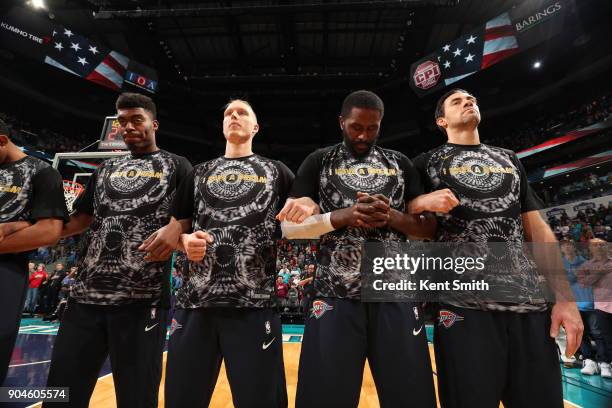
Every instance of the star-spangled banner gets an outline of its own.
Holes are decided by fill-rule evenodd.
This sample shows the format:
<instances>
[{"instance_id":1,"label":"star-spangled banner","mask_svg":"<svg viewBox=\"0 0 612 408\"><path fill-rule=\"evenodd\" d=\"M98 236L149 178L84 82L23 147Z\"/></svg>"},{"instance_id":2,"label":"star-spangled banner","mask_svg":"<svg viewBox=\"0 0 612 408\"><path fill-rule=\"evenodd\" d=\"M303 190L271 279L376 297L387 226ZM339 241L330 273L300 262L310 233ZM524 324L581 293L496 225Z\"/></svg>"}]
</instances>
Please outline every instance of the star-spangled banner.
<instances>
[{"instance_id":1,"label":"star-spangled banner","mask_svg":"<svg viewBox=\"0 0 612 408\"><path fill-rule=\"evenodd\" d=\"M435 51L410 66L410 86L420 96L435 92L506 59L555 35L562 30L564 18L574 6L573 0L557 0L543 5L527 4L504 13L490 20L473 31L453 41L443 44Z\"/></svg>"},{"instance_id":2,"label":"star-spangled banner","mask_svg":"<svg viewBox=\"0 0 612 408\"><path fill-rule=\"evenodd\" d=\"M152 68L137 62L115 51L110 50L102 44L94 42L72 29L40 16L29 9L17 6L0 13L0 47L19 53L27 57L47 64L79 77L96 83L116 91L137 87L152 93L156 93L158 84L157 72Z\"/></svg>"},{"instance_id":3,"label":"star-spangled banner","mask_svg":"<svg viewBox=\"0 0 612 408\"><path fill-rule=\"evenodd\" d=\"M66 27L58 27L52 32L51 41L47 44L48 50L45 59L46 63L83 78L118 91L122 88L124 78L129 61L127 57L93 42L81 35Z\"/></svg>"}]
</instances>

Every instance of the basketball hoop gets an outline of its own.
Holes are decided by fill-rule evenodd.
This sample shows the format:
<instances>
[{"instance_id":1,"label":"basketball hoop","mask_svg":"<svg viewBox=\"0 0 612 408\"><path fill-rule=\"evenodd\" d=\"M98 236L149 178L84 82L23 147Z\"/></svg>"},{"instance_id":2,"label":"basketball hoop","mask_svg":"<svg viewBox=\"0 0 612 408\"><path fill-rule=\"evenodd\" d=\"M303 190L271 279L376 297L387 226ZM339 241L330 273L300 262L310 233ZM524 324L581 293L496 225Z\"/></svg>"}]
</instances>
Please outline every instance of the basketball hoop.
<instances>
[{"instance_id":1,"label":"basketball hoop","mask_svg":"<svg viewBox=\"0 0 612 408\"><path fill-rule=\"evenodd\" d=\"M63 180L63 184L64 194L65 199L68 210L71 213L73 210L73 205L79 195L84 191L84 187L79 183L67 180Z\"/></svg>"}]
</instances>

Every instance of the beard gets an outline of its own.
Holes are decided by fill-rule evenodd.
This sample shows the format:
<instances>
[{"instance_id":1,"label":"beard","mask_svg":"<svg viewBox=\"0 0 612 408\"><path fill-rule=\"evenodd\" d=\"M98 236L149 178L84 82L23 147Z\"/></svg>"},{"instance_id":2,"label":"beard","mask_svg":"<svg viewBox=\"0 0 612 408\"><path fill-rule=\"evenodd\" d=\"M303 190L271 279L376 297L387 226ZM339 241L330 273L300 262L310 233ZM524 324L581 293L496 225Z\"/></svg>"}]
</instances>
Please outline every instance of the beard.
<instances>
[{"instance_id":1,"label":"beard","mask_svg":"<svg viewBox=\"0 0 612 408\"><path fill-rule=\"evenodd\" d=\"M358 152L355 147L356 143L352 142L344 129L342 131L344 144L351 154L357 158L361 158L367 156L371 151L378 137L378 135L373 142L369 143L365 142L360 142L368 146L363 152Z\"/></svg>"}]
</instances>

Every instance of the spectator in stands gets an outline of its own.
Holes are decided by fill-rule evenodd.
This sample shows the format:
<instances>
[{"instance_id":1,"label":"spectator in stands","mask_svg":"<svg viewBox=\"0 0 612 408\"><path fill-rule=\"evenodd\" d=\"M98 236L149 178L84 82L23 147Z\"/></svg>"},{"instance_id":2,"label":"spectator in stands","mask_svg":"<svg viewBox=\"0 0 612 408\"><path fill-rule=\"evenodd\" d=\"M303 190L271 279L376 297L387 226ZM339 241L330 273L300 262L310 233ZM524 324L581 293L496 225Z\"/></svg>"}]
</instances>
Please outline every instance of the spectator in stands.
<instances>
[{"instance_id":1,"label":"spectator in stands","mask_svg":"<svg viewBox=\"0 0 612 408\"><path fill-rule=\"evenodd\" d=\"M587 243L588 242L595 237L592 230L590 226L586 225L585 226L583 222L583 227L581 235L579 241L583 243Z\"/></svg>"},{"instance_id":2,"label":"spectator in stands","mask_svg":"<svg viewBox=\"0 0 612 408\"><path fill-rule=\"evenodd\" d=\"M290 272L286 263L285 263L281 265L283 266L282 267L279 271L278 275L284 276L286 274L290 273Z\"/></svg>"},{"instance_id":3,"label":"spectator in stands","mask_svg":"<svg viewBox=\"0 0 612 408\"><path fill-rule=\"evenodd\" d=\"M605 239L607 235L607 230L606 226L603 225L602 221L596 221L594 226L593 229L593 233L596 238Z\"/></svg>"},{"instance_id":4,"label":"spectator in stands","mask_svg":"<svg viewBox=\"0 0 612 408\"><path fill-rule=\"evenodd\" d=\"M55 268L53 272L48 281L47 289L46 298L43 309L47 313L52 314L56 310L57 304L59 300L59 296L62 286L63 279L66 277L66 272L63 264L59 262L55 264Z\"/></svg>"},{"instance_id":5,"label":"spectator in stands","mask_svg":"<svg viewBox=\"0 0 612 408\"><path fill-rule=\"evenodd\" d=\"M29 262L28 265L28 277L31 277L36 271L36 264L33 262ZM24 312L29 309L28 308L28 302L29 304L31 294L30 293L31 291L28 285L28 290L26 296L26 300L24 306Z\"/></svg>"},{"instance_id":6,"label":"spectator in stands","mask_svg":"<svg viewBox=\"0 0 612 408\"><path fill-rule=\"evenodd\" d=\"M298 286L296 283L292 282L287 293L287 306L290 308L298 308L299 306L299 301L300 295L299 291Z\"/></svg>"},{"instance_id":7,"label":"spectator in stands","mask_svg":"<svg viewBox=\"0 0 612 408\"><path fill-rule=\"evenodd\" d=\"M288 284L291 276L291 274L289 270L287 265L286 264L282 270L278 273L278 276L280 276L285 284Z\"/></svg>"},{"instance_id":8,"label":"spectator in stands","mask_svg":"<svg viewBox=\"0 0 612 408\"><path fill-rule=\"evenodd\" d=\"M606 217L604 216L608 213L608 209L604 205L603 203L600 203L598 208L597 211L600 217Z\"/></svg>"},{"instance_id":9,"label":"spectator in stands","mask_svg":"<svg viewBox=\"0 0 612 408\"><path fill-rule=\"evenodd\" d=\"M612 361L612 261L609 254L609 244L600 239L591 239L589 242L589 250L591 253L591 259L583 264L578 268L577 277L578 281L584 286L593 288L594 305L597 318L597 324L601 331L601 336L604 338L605 350L600 351L603 355L598 363L599 372L603 378L612 378L612 369L610 365Z\"/></svg>"},{"instance_id":10,"label":"spectator in stands","mask_svg":"<svg viewBox=\"0 0 612 408\"><path fill-rule=\"evenodd\" d=\"M52 321L56 321L61 320L65 311L67 304L67 300L69 296L70 290L75 281L75 279L77 272L77 267L71 267L69 273L65 275L61 282L61 288L59 294L59 301L57 305L49 315L45 317L45 320Z\"/></svg>"},{"instance_id":11,"label":"spectator in stands","mask_svg":"<svg viewBox=\"0 0 612 408\"><path fill-rule=\"evenodd\" d=\"M573 240L577 242L579 241L582 233L582 229L583 227L582 223L577 220L572 225L570 233Z\"/></svg>"},{"instance_id":12,"label":"spectator in stands","mask_svg":"<svg viewBox=\"0 0 612 408\"><path fill-rule=\"evenodd\" d=\"M283 277L279 276L277 277L276 286L276 293L278 297L282 298L286 298L288 290L288 286L284 281Z\"/></svg>"},{"instance_id":13,"label":"spectator in stands","mask_svg":"<svg viewBox=\"0 0 612 408\"><path fill-rule=\"evenodd\" d=\"M38 301L39 293L39 289L41 285L48 277L45 269L45 265L41 263L42 264L38 264L37 269L31 272L29 278L29 286L24 310L26 310L31 314L35 314ZM31 262L30 265L34 265Z\"/></svg>"},{"instance_id":14,"label":"spectator in stands","mask_svg":"<svg viewBox=\"0 0 612 408\"><path fill-rule=\"evenodd\" d=\"M72 285L74 284L78 269L76 266L71 267L69 272L62 281L61 286L61 290L59 295L60 301L68 298Z\"/></svg>"},{"instance_id":15,"label":"spectator in stands","mask_svg":"<svg viewBox=\"0 0 612 408\"><path fill-rule=\"evenodd\" d=\"M300 279L299 285L302 289L302 297L301 302L304 314L307 318L308 308L309 310L311 300L315 293L314 288L314 279L316 266L312 263L305 268L304 272L301 276L301 281Z\"/></svg>"},{"instance_id":16,"label":"spectator in stands","mask_svg":"<svg viewBox=\"0 0 612 408\"><path fill-rule=\"evenodd\" d=\"M181 287L182 287L183 282L183 278L182 277L176 268L172 268L172 290L175 291Z\"/></svg>"},{"instance_id":17,"label":"spectator in stands","mask_svg":"<svg viewBox=\"0 0 612 408\"><path fill-rule=\"evenodd\" d=\"M287 284L284 281L283 277L279 276L277 278L275 287L276 295L281 304L284 304L285 299L287 298L288 288Z\"/></svg>"},{"instance_id":18,"label":"spectator in stands","mask_svg":"<svg viewBox=\"0 0 612 408\"><path fill-rule=\"evenodd\" d=\"M301 264L296 263L296 265L292 267L292 269L290 273L292 277L296 276L300 276L301 272L299 265Z\"/></svg>"},{"instance_id":19,"label":"spectator in stands","mask_svg":"<svg viewBox=\"0 0 612 408\"><path fill-rule=\"evenodd\" d=\"M583 359L583 366L581 373L587 375L593 375L600 372L598 363L605 361L605 343L597 324L597 316L594 307L593 293L591 288L582 286L577 280L576 273L579 267L587 261L584 257L576 253L575 243L569 240L561 241L561 249L563 256L563 263L585 327L581 344L580 349ZM595 341L596 345L596 349L594 351L590 341Z\"/></svg>"}]
</instances>

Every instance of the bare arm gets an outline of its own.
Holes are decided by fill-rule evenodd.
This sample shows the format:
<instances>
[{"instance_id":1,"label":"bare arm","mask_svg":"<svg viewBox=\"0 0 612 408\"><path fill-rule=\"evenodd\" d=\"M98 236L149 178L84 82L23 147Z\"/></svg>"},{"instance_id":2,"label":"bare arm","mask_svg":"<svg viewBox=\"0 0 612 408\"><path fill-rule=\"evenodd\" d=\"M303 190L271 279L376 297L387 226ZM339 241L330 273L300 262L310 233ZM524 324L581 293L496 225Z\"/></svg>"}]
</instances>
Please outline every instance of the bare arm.
<instances>
[{"instance_id":1,"label":"bare arm","mask_svg":"<svg viewBox=\"0 0 612 408\"><path fill-rule=\"evenodd\" d=\"M450 189L440 189L442 190L437 190L430 193L421 195L413 199L408 206L408 213L413 214L420 214L424 212L443 213L448 213L454 208L459 205L459 201Z\"/></svg>"},{"instance_id":2,"label":"bare arm","mask_svg":"<svg viewBox=\"0 0 612 408\"><path fill-rule=\"evenodd\" d=\"M0 241L2 241L5 237L25 228L26 228L32 225L29 221L15 221L13 222L0 223Z\"/></svg>"},{"instance_id":3,"label":"bare arm","mask_svg":"<svg viewBox=\"0 0 612 408\"><path fill-rule=\"evenodd\" d=\"M611 271L604 269L596 269L591 267L589 262L586 263L581 265L577 272L577 279L580 284L584 287L592 287L597 284L598 281Z\"/></svg>"},{"instance_id":4,"label":"bare arm","mask_svg":"<svg viewBox=\"0 0 612 408\"><path fill-rule=\"evenodd\" d=\"M186 252L185 247L184 249L182 235L184 234L188 234L193 231L192 230L192 218L186 218L188 219L184 219L178 220L178 221L181 227L181 235L179 238L178 244L177 245L177 249L181 251Z\"/></svg>"},{"instance_id":5,"label":"bare arm","mask_svg":"<svg viewBox=\"0 0 612 408\"><path fill-rule=\"evenodd\" d=\"M561 255L557 243L556 237L548 225L542 218L538 210L522 213L522 220L527 241L546 244L533 251L538 268L547 279L556 296L556 301L551 313L551 326L550 333L551 337L557 337L561 324L565 329L567 336L566 356L571 357L580 346L584 327L579 313L564 270Z\"/></svg>"},{"instance_id":6,"label":"bare arm","mask_svg":"<svg viewBox=\"0 0 612 408\"><path fill-rule=\"evenodd\" d=\"M308 284L313 281L313 277L308 277L298 282L298 285L303 286L307 285Z\"/></svg>"},{"instance_id":7,"label":"bare arm","mask_svg":"<svg viewBox=\"0 0 612 408\"><path fill-rule=\"evenodd\" d=\"M152 234L139 246L138 250L148 252L144 259L147 261L162 261L167 260L178 245L180 236L186 223L182 223L173 217L172 216L167 225L163 226Z\"/></svg>"},{"instance_id":8,"label":"bare arm","mask_svg":"<svg viewBox=\"0 0 612 408\"><path fill-rule=\"evenodd\" d=\"M301 197L299 198L288 198L284 206L276 217L280 221L289 221L297 223L301 223L309 216L320 213L320 206L308 197Z\"/></svg>"},{"instance_id":9,"label":"bare arm","mask_svg":"<svg viewBox=\"0 0 612 408\"><path fill-rule=\"evenodd\" d=\"M557 296L562 298L562 300L574 300L573 296L562 261L562 257L558 246L558 242L554 234L547 223L543 219L538 210L522 213L522 219L526 240L538 244L537 250L533 251L535 260L539 270L546 278Z\"/></svg>"},{"instance_id":10,"label":"bare arm","mask_svg":"<svg viewBox=\"0 0 612 408\"><path fill-rule=\"evenodd\" d=\"M418 215L391 209L388 224L392 228L410 238L419 239L433 239L437 226L437 222L434 215L430 213L423 213Z\"/></svg>"},{"instance_id":11,"label":"bare arm","mask_svg":"<svg viewBox=\"0 0 612 408\"><path fill-rule=\"evenodd\" d=\"M62 229L63 221L59 219L49 218L39 220L31 226L24 228L8 236L0 242L0 254L15 253L28 251L46 246L55 245L60 238Z\"/></svg>"},{"instance_id":12,"label":"bare arm","mask_svg":"<svg viewBox=\"0 0 612 408\"><path fill-rule=\"evenodd\" d=\"M91 215L84 213L77 213L70 216L69 223L65 224L61 232L61 237L63 238L79 234L83 232L90 226L93 219Z\"/></svg>"}]
</instances>

